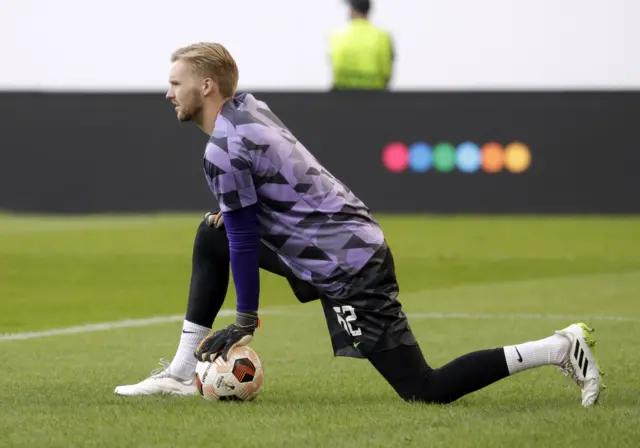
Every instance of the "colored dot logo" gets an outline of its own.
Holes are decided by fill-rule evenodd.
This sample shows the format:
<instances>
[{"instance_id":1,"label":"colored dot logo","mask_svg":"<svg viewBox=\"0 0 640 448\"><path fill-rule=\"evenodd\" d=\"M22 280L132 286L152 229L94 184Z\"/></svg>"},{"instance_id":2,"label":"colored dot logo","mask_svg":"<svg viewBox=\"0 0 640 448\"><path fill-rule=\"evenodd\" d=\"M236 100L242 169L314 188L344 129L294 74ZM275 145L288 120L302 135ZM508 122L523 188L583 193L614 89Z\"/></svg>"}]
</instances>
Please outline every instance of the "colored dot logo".
<instances>
[{"instance_id":1,"label":"colored dot logo","mask_svg":"<svg viewBox=\"0 0 640 448\"><path fill-rule=\"evenodd\" d=\"M455 169L463 173L473 173L479 171L487 173L497 173L505 170L516 174L525 172L531 165L531 152L527 145L520 142L514 142L504 146L496 142L489 142L479 146L472 142L461 142L457 147L447 142L439 142L432 147L424 142L417 142L408 146L400 142L391 143L383 149L382 158L383 165L390 171L394 173L400 173L408 169L414 172L423 173L431 170L447 174Z\"/></svg>"},{"instance_id":2,"label":"colored dot logo","mask_svg":"<svg viewBox=\"0 0 640 448\"><path fill-rule=\"evenodd\" d=\"M476 171L481 167L482 159L480 148L472 142L464 142L458 146L456 154L456 164L459 170L465 173L472 173Z\"/></svg>"},{"instance_id":3,"label":"colored dot logo","mask_svg":"<svg viewBox=\"0 0 640 448\"><path fill-rule=\"evenodd\" d=\"M503 148L500 144L496 143L487 143L481 148L482 160L482 168L485 172L490 173L496 173L501 171L504 167L505 152Z\"/></svg>"},{"instance_id":4,"label":"colored dot logo","mask_svg":"<svg viewBox=\"0 0 640 448\"><path fill-rule=\"evenodd\" d=\"M531 161L531 154L528 148L521 143L512 143L505 148L505 165L510 172L517 173L523 172L529 168Z\"/></svg>"},{"instance_id":5,"label":"colored dot logo","mask_svg":"<svg viewBox=\"0 0 640 448\"><path fill-rule=\"evenodd\" d=\"M403 143L391 143L383 150L383 164L388 170L395 173L399 173L405 170L409 166L408 149Z\"/></svg>"},{"instance_id":6,"label":"colored dot logo","mask_svg":"<svg viewBox=\"0 0 640 448\"><path fill-rule=\"evenodd\" d=\"M408 165L416 172L424 172L429 170L433 164L433 156L431 147L425 143L415 143L408 148Z\"/></svg>"},{"instance_id":7,"label":"colored dot logo","mask_svg":"<svg viewBox=\"0 0 640 448\"><path fill-rule=\"evenodd\" d=\"M456 151L454 146L448 143L438 143L434 148L434 167L437 171L444 172L450 172L454 169L456 162Z\"/></svg>"}]
</instances>

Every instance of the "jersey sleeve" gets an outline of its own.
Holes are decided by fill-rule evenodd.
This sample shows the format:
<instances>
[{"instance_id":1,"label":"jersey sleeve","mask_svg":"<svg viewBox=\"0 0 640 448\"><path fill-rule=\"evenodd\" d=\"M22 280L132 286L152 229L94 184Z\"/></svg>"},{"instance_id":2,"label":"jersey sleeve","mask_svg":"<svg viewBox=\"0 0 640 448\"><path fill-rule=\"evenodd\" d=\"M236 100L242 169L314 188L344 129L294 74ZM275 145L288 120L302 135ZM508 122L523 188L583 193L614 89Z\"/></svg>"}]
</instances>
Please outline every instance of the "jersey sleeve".
<instances>
[{"instance_id":1,"label":"jersey sleeve","mask_svg":"<svg viewBox=\"0 0 640 448\"><path fill-rule=\"evenodd\" d=\"M257 196L252 173L252 162L249 152L239 137L218 138L212 137L206 147L204 159L204 170L208 185L217 200L222 212L229 212L251 206L257 202Z\"/></svg>"}]
</instances>

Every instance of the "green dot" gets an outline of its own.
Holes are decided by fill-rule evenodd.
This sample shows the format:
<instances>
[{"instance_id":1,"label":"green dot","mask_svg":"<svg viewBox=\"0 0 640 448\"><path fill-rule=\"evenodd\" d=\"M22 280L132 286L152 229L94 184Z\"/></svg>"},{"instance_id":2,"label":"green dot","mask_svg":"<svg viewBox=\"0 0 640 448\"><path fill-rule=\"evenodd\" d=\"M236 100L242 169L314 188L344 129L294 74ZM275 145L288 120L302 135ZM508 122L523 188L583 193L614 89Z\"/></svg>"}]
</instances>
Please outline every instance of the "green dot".
<instances>
[{"instance_id":1,"label":"green dot","mask_svg":"<svg viewBox=\"0 0 640 448\"><path fill-rule=\"evenodd\" d=\"M455 148L452 144L448 143L439 143L434 147L433 152L433 164L434 168L438 171L444 172L448 172L452 171L456 163Z\"/></svg>"}]
</instances>

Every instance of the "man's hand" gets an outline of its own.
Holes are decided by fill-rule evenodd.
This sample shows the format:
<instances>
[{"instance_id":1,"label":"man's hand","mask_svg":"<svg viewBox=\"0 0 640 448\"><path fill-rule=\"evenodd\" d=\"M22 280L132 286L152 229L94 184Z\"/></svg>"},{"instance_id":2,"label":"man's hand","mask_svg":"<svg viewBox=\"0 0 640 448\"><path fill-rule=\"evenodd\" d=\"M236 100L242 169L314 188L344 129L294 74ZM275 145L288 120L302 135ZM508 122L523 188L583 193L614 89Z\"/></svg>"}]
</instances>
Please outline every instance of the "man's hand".
<instances>
[{"instance_id":1,"label":"man's hand","mask_svg":"<svg viewBox=\"0 0 640 448\"><path fill-rule=\"evenodd\" d=\"M194 352L195 357L200 361L204 362L208 361L213 362L218 356L222 356L223 360L226 361L229 353L234 347L247 345L252 341L254 332L259 325L259 319L256 313L245 313L237 312L236 323L216 332L202 340Z\"/></svg>"},{"instance_id":2,"label":"man's hand","mask_svg":"<svg viewBox=\"0 0 640 448\"><path fill-rule=\"evenodd\" d=\"M221 228L224 224L224 220L221 210L216 210L218 211L211 212L207 212L204 217L205 221L209 226L217 228Z\"/></svg>"}]
</instances>

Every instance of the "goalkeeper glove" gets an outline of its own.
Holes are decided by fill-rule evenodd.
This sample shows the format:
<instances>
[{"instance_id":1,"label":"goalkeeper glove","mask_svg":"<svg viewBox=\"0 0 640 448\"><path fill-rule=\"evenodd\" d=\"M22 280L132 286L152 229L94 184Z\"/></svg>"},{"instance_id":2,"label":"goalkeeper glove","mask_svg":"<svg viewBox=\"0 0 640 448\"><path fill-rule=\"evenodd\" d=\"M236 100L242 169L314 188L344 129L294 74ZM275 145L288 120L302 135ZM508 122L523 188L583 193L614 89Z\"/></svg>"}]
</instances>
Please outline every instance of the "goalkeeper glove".
<instances>
[{"instance_id":1,"label":"goalkeeper glove","mask_svg":"<svg viewBox=\"0 0 640 448\"><path fill-rule=\"evenodd\" d=\"M204 218L205 222L211 227L219 228L223 227L224 223L224 219L221 211L219 210L212 212L207 212Z\"/></svg>"},{"instance_id":2,"label":"goalkeeper glove","mask_svg":"<svg viewBox=\"0 0 640 448\"><path fill-rule=\"evenodd\" d=\"M195 357L200 361L204 362L208 361L213 362L218 356L222 356L223 360L227 362L229 352L235 347L247 345L252 341L255 329L259 327L260 322L257 313L251 313L237 312L236 318L236 322L223 329L218 331L202 340L194 352Z\"/></svg>"}]
</instances>

